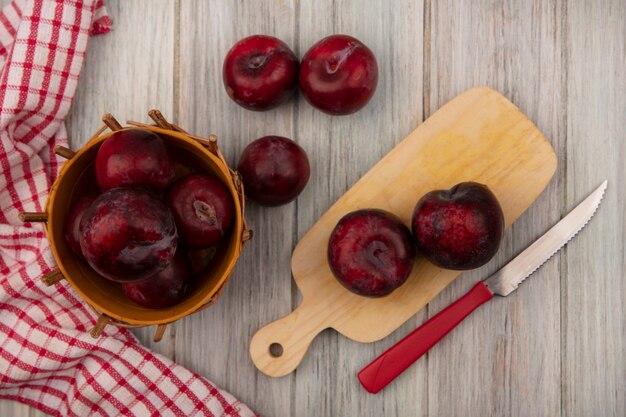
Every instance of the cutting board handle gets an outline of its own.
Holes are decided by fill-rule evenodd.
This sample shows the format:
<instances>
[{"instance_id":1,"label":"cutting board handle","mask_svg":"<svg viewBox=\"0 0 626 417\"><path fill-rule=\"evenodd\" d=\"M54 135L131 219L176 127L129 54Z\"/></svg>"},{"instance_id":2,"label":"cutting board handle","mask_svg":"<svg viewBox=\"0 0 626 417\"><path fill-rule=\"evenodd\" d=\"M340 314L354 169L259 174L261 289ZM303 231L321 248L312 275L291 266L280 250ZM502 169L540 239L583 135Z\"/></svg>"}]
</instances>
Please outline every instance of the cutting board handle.
<instances>
[{"instance_id":1,"label":"cutting board handle","mask_svg":"<svg viewBox=\"0 0 626 417\"><path fill-rule=\"evenodd\" d=\"M286 316L263 327L252 337L250 348L250 355L256 367L265 374L274 377L284 376L290 373L298 366L312 341L316 335L329 326L329 312L317 308L320 304L302 302L295 310Z\"/></svg>"}]
</instances>

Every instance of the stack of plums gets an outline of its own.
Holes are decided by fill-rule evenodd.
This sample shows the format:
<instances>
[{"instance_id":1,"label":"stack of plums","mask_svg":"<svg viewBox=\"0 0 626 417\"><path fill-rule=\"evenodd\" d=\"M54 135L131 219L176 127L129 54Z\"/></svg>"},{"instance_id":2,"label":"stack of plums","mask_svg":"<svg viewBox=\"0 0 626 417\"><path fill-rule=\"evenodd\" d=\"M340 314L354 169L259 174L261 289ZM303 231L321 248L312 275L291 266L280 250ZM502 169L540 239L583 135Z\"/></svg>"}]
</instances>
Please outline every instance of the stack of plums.
<instances>
[{"instance_id":1,"label":"stack of plums","mask_svg":"<svg viewBox=\"0 0 626 417\"><path fill-rule=\"evenodd\" d=\"M307 51L300 62L288 45L275 37L264 35L255 35L240 40L228 51L223 64L223 81L228 96L239 105L249 110L262 111L273 109L290 98L299 86L307 101L317 108L331 115L346 115L356 112L367 104L375 92L378 80L378 66L374 55L368 47L356 38L345 35L333 35L320 40ZM281 136L267 136L252 142L242 153L238 167L248 198L261 205L274 206L285 204L295 199L307 184L310 174L309 162L305 152L295 141Z\"/></svg>"},{"instance_id":2,"label":"stack of plums","mask_svg":"<svg viewBox=\"0 0 626 417\"><path fill-rule=\"evenodd\" d=\"M192 273L191 255L196 252L216 247L225 237L233 221L235 207L229 190L217 177L204 173L193 173L176 178L175 163L160 135L141 129L128 129L115 132L100 145L95 162L95 177L98 189L76 201L68 213L65 236L71 250L78 256L83 258L101 277L121 284L124 293L129 299L146 308L164 308L178 303L183 300L191 283Z\"/></svg>"},{"instance_id":3,"label":"stack of plums","mask_svg":"<svg viewBox=\"0 0 626 417\"><path fill-rule=\"evenodd\" d=\"M410 229L394 214L379 209L364 209L349 213L339 220L330 236L327 255L331 270L339 282L354 293L365 296L378 297L388 295L406 281L411 271L418 251L433 264L444 269L465 270L477 268L488 262L498 250L503 233L504 223L503 212L495 195L484 185L473 182L464 182L446 190L431 191L420 198L414 209Z\"/></svg>"}]
</instances>

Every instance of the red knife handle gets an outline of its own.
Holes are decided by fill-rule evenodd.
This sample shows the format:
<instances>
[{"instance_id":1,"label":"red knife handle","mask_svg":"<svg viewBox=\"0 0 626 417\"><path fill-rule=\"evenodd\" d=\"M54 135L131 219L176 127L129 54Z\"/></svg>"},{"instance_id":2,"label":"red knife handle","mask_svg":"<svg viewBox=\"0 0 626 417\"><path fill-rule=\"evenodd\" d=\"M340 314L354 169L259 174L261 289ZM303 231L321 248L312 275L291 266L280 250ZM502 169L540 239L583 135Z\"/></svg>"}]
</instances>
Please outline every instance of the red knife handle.
<instances>
[{"instance_id":1,"label":"red knife handle","mask_svg":"<svg viewBox=\"0 0 626 417\"><path fill-rule=\"evenodd\" d=\"M493 294L484 283L478 282L470 291L406 336L364 368L358 374L358 378L366 390L371 393L377 393L398 376L446 335L480 305L493 298Z\"/></svg>"}]
</instances>

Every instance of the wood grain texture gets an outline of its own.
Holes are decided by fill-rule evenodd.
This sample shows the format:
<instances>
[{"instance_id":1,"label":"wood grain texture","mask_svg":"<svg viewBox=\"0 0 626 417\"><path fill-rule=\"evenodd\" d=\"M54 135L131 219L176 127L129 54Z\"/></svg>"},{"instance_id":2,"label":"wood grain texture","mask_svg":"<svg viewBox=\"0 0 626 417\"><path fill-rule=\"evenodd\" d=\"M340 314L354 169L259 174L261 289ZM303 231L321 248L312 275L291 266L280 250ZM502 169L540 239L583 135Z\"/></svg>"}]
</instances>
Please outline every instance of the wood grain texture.
<instances>
[{"instance_id":1,"label":"wood grain texture","mask_svg":"<svg viewBox=\"0 0 626 417\"><path fill-rule=\"evenodd\" d=\"M626 295L624 254L626 249L626 202L622 183L626 175L626 141L623 118L626 113L625 10L624 1L543 0L494 2L486 0L460 2L449 0L317 0L206 1L198 0L106 0L115 25L112 33L92 39L68 126L75 146L99 126L99 118L105 110L125 118L146 120L145 111L153 106L197 135L216 134L231 165L248 142L267 133L294 137L309 152L312 168L311 182L297 202L275 210L250 206L248 218L257 235L246 249L224 294L214 307L173 325L159 345L150 345L226 388L264 415L281 417L360 416L622 416L626 407ZM282 378L270 378L257 371L248 356L249 339L260 327L288 313L299 303L299 294L291 278L289 260L293 246L332 203L425 118L457 94L476 85L493 86L519 106L550 140L560 159L556 177L535 204L508 231L500 254L483 269L465 274L398 330L379 342L361 345L329 330L317 337L295 374ZM265 114L245 111L229 101L221 84L221 62L228 48L241 37L256 33L274 34L289 44L300 57L316 41L331 33L347 33L362 39L377 55L381 72L378 90L371 104L351 117L329 117L311 108L302 97ZM595 219L570 245L507 298L494 300L477 311L435 348L378 395L369 395L357 384L356 371L523 249L606 178L610 179L608 193ZM0 401L1 416L39 416L43 414L15 402ZM151 340L152 330L137 332L144 342Z\"/></svg>"},{"instance_id":2,"label":"wood grain texture","mask_svg":"<svg viewBox=\"0 0 626 417\"><path fill-rule=\"evenodd\" d=\"M364 1L352 0L299 1L297 27L297 51L301 57L315 42L333 33L346 33L361 39L376 55L379 66L379 82L376 94L368 105L356 114L344 117L331 117L313 108L300 96L296 122L296 136L309 154L312 167L310 183L297 201L297 238L301 238L328 208L364 174L400 141L416 128L423 118L422 105L423 91L423 5L422 1L406 0L393 1L393 8L387 0ZM370 344L362 344L346 338L331 330L323 332L312 343L307 354L295 372L294 405L292 411L284 410L279 416L315 417L324 416L416 416L427 415L427 377L425 363L420 363L405 373L407 384L396 384L387 391L376 396L367 395L356 378L356 372L384 349L387 342L394 342L425 318L424 313L419 313L396 332L381 342ZM293 309L300 302L294 285Z\"/></svg>"},{"instance_id":3,"label":"wood grain texture","mask_svg":"<svg viewBox=\"0 0 626 417\"><path fill-rule=\"evenodd\" d=\"M565 172L563 168L564 130L562 62L561 5L557 2L475 2L433 1L431 7L430 86L429 111L433 111L464 89L473 85L488 85L500 91L517 105L534 121L552 144L560 158L557 174L545 192L505 235L505 239L498 255L483 268L466 273L428 306L431 317L469 290L477 281L487 277L523 249L558 220L562 207L559 189ZM497 298L479 309L428 354L429 410L430 415L457 415L474 416L497 415L524 416L552 416L560 414L560 341L559 328L560 306L559 258L553 258L521 285L516 292L505 298ZM457 393L452 400L450 386Z\"/></svg>"},{"instance_id":4,"label":"wood grain texture","mask_svg":"<svg viewBox=\"0 0 626 417\"><path fill-rule=\"evenodd\" d=\"M626 30L623 22L626 15L626 3L618 0L597 4L590 2L568 2L567 10L568 68L567 92L567 183L563 196L566 207L572 206L604 179L608 179L609 187L603 203L595 217L580 236L567 247L562 265L562 302L561 313L563 414L569 416L623 416L626 412L626 273L626 204L624 182L626 174Z\"/></svg>"},{"instance_id":5,"label":"wood grain texture","mask_svg":"<svg viewBox=\"0 0 626 417\"><path fill-rule=\"evenodd\" d=\"M254 332L263 324L290 311L291 281L288 259L294 243L295 203L272 209L247 204L247 218L250 227L254 230L254 237L245 248L224 293L213 307L176 323L176 360L204 375L264 415L273 416L288 415L292 402L290 387L293 381L286 379L268 382L266 377L257 373L249 357L247 347ZM258 33L272 34L290 45L294 45L295 3L290 1L199 1L180 1L180 30L178 88L180 98L177 122L186 129L201 136L215 133L223 153L232 166L236 166L238 156L246 145L255 139L267 135L294 137L294 101L268 112L251 112L240 107L229 99L222 84L222 62L229 48L241 38Z\"/></svg>"},{"instance_id":6,"label":"wood grain texture","mask_svg":"<svg viewBox=\"0 0 626 417\"><path fill-rule=\"evenodd\" d=\"M501 203L506 227L510 226L541 194L556 170L556 154L539 130L509 101L493 89L480 87L467 90L447 103L386 155L352 187L326 211L298 243L293 252L291 263L294 279L303 297L302 303L288 316L263 327L252 339L250 349L252 359L260 370L271 376L283 376L296 368L313 338L322 330L331 327L350 339L362 342L372 342L382 339L414 315L459 275L459 271L441 270L419 255L406 283L384 298L370 298L356 295L345 289L332 275L324 248L337 222L345 215L357 209L375 208L394 213L408 226L418 198L435 189L448 189L461 182L472 181L487 185ZM283 348L283 354L274 358L269 347L278 342Z\"/></svg>"}]
</instances>

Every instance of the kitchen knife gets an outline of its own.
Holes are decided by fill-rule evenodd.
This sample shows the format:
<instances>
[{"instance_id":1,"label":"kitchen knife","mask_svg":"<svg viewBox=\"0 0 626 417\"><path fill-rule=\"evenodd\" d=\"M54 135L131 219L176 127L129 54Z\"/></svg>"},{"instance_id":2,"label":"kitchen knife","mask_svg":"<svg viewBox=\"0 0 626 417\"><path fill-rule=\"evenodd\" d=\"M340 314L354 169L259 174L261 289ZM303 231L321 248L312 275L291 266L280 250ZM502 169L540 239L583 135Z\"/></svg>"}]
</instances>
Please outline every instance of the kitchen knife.
<instances>
[{"instance_id":1,"label":"kitchen knife","mask_svg":"<svg viewBox=\"0 0 626 417\"><path fill-rule=\"evenodd\" d=\"M519 284L536 270L578 233L593 216L601 201L608 182L604 181L596 190L547 232L511 261L492 276L476 284L470 291L409 334L360 371L358 377L361 383L368 392L377 393L410 366L439 341L480 305L492 299L494 295L505 296L516 290Z\"/></svg>"}]
</instances>

